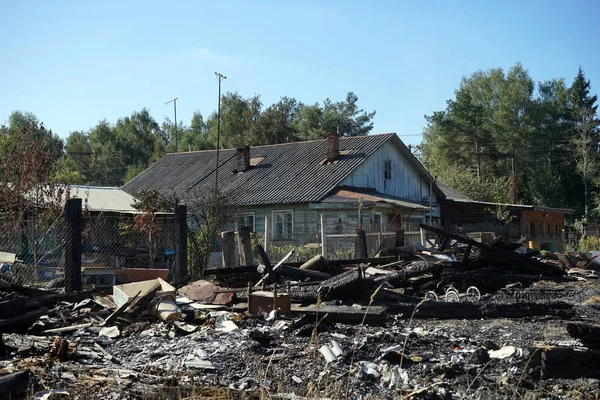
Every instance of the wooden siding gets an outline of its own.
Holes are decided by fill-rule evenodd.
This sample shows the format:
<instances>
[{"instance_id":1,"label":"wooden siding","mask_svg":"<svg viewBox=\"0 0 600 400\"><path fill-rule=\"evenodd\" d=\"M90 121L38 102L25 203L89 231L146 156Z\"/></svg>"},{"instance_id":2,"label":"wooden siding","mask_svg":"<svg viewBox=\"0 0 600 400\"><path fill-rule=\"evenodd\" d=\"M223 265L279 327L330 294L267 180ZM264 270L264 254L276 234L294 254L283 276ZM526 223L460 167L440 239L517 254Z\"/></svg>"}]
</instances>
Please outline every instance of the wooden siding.
<instances>
[{"instance_id":1,"label":"wooden siding","mask_svg":"<svg viewBox=\"0 0 600 400\"><path fill-rule=\"evenodd\" d=\"M387 142L352 173L343 180L340 185L370 188L374 188L379 192L393 196L417 202L422 202L429 194L429 185L427 181L421 177L418 173L402 155L395 145L391 142ZM384 167L386 159L391 161L391 179L385 179L384 174ZM437 200L434 193L433 203L437 205Z\"/></svg>"}]
</instances>

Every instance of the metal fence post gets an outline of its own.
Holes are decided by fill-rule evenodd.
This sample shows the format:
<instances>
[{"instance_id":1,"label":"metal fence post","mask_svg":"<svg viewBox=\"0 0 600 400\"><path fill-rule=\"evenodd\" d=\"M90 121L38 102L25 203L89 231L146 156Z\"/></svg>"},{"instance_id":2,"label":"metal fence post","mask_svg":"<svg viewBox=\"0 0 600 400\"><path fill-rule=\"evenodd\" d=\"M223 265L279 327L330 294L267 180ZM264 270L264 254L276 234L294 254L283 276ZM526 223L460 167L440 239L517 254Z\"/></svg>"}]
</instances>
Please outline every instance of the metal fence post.
<instances>
[{"instance_id":1,"label":"metal fence post","mask_svg":"<svg viewBox=\"0 0 600 400\"><path fill-rule=\"evenodd\" d=\"M264 224L265 222L264 233L265 237L264 238L264 251L268 254L269 254L270 248L270 242L271 222L271 218L268 214L267 216L266 214Z\"/></svg>"},{"instance_id":2,"label":"metal fence post","mask_svg":"<svg viewBox=\"0 0 600 400\"><path fill-rule=\"evenodd\" d=\"M185 277L188 273L187 262L188 264L187 241L187 208L185 204L178 204L175 209L174 221L175 225L175 254L173 270L172 272L170 281L175 282L179 281Z\"/></svg>"},{"instance_id":3,"label":"metal fence post","mask_svg":"<svg viewBox=\"0 0 600 400\"><path fill-rule=\"evenodd\" d=\"M82 242L82 199L78 198L75 198L66 200L65 209L65 234L64 238L65 242L65 292L79 291L82 289L81 274Z\"/></svg>"},{"instance_id":4,"label":"metal fence post","mask_svg":"<svg viewBox=\"0 0 600 400\"><path fill-rule=\"evenodd\" d=\"M324 220L324 215L320 214L321 234L321 241L322 255L326 260L327 258L327 242L325 225Z\"/></svg>"}]
</instances>

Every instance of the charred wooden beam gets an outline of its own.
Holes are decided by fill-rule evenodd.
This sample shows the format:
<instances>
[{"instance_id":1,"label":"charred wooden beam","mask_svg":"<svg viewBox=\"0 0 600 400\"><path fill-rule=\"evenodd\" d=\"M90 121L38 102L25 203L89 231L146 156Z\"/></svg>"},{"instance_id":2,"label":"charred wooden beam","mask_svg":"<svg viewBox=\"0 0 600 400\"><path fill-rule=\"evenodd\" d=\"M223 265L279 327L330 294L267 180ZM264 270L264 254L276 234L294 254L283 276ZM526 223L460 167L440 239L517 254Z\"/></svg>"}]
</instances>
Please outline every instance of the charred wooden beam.
<instances>
[{"instance_id":1,"label":"charred wooden beam","mask_svg":"<svg viewBox=\"0 0 600 400\"><path fill-rule=\"evenodd\" d=\"M26 398L24 396L28 389L31 377L30 371L26 370L0 376L0 400L10 399Z\"/></svg>"},{"instance_id":2,"label":"charred wooden beam","mask_svg":"<svg viewBox=\"0 0 600 400\"><path fill-rule=\"evenodd\" d=\"M592 346L600 346L600 326L588 324L580 322L571 322L566 325L567 332L570 336L576 339L580 339L584 344Z\"/></svg>"},{"instance_id":3,"label":"charred wooden beam","mask_svg":"<svg viewBox=\"0 0 600 400\"><path fill-rule=\"evenodd\" d=\"M561 268L553 264L548 264L526 257L514 252L496 248L474 240L463 235L451 233L450 232L423 224L419 224L421 228L439 235L451 238L460 242L482 250L482 256L494 263L500 263L530 271L550 275L564 275L565 273Z\"/></svg>"},{"instance_id":4,"label":"charred wooden beam","mask_svg":"<svg viewBox=\"0 0 600 400\"><path fill-rule=\"evenodd\" d=\"M533 378L540 379L559 379L600 378L600 352L592 350L584 350L568 347L557 347L546 349L531 349L532 356L531 365L533 368L532 372Z\"/></svg>"},{"instance_id":5,"label":"charred wooden beam","mask_svg":"<svg viewBox=\"0 0 600 400\"><path fill-rule=\"evenodd\" d=\"M347 271L322 282L319 286L317 290L322 299L328 299L337 296L350 295L350 297L354 297L358 294L357 289L361 288L365 289L372 286L373 282L371 279L365 279L363 270L360 267L355 269Z\"/></svg>"},{"instance_id":6,"label":"charred wooden beam","mask_svg":"<svg viewBox=\"0 0 600 400\"><path fill-rule=\"evenodd\" d=\"M23 333L41 317L49 312L48 308L43 307L37 310L31 311L15 317L7 319L0 320L0 333Z\"/></svg>"},{"instance_id":7,"label":"charred wooden beam","mask_svg":"<svg viewBox=\"0 0 600 400\"><path fill-rule=\"evenodd\" d=\"M387 308L380 306L374 306L359 308L348 306L321 305L319 306L313 305L306 307L292 305L292 315L304 314L313 315L326 316L326 321L330 322L361 323L363 320L367 323L380 323L384 321L388 318Z\"/></svg>"},{"instance_id":8,"label":"charred wooden beam","mask_svg":"<svg viewBox=\"0 0 600 400\"><path fill-rule=\"evenodd\" d=\"M278 274L274 270L268 256L261 245L259 244L255 246L256 251L258 252L260 256L268 274L268 277L271 282L275 284L280 283L280 280Z\"/></svg>"},{"instance_id":9,"label":"charred wooden beam","mask_svg":"<svg viewBox=\"0 0 600 400\"><path fill-rule=\"evenodd\" d=\"M430 263L423 261L414 261L410 266L405 269L394 272L390 274L378 276L378 277L374 279L375 284L379 284L383 282L388 282L393 285L400 285L410 278L429 273L439 273L443 269L444 265L441 263Z\"/></svg>"},{"instance_id":10,"label":"charred wooden beam","mask_svg":"<svg viewBox=\"0 0 600 400\"><path fill-rule=\"evenodd\" d=\"M562 318L570 318L577 314L572 304L562 302L531 302L497 303L455 302L427 301L417 306L413 303L399 303L389 306L390 312L412 315L415 310L414 318L457 319L500 318L521 318L537 316L554 316Z\"/></svg>"},{"instance_id":11,"label":"charred wooden beam","mask_svg":"<svg viewBox=\"0 0 600 400\"><path fill-rule=\"evenodd\" d=\"M299 269L306 270L323 271L323 270L327 265L327 261L323 256L319 254L301 265Z\"/></svg>"}]
</instances>

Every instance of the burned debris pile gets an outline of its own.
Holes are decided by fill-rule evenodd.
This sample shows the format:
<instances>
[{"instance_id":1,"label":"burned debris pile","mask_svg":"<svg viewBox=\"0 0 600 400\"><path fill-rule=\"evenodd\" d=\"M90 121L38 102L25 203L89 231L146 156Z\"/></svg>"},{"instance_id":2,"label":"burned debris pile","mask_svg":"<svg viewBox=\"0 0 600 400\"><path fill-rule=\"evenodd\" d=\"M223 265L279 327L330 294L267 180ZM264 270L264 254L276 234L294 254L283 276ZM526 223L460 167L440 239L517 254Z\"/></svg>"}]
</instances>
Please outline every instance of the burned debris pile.
<instances>
[{"instance_id":1,"label":"burned debris pile","mask_svg":"<svg viewBox=\"0 0 600 400\"><path fill-rule=\"evenodd\" d=\"M555 254L529 250L521 243L492 242L485 244L466 237L423 225L423 229L437 235L436 248L400 245L380 251L377 257L357 260L327 260L320 256L303 263L288 262L288 256L274 266L262 248L255 248L262 265L212 270L209 277L177 287L159 279L115 285L110 294L93 291L65 293L61 289L33 288L0 281L0 398L148 398L323 398L512 398L538 392L553 398L584 398L598 396L600 366L600 295L597 278L600 264L582 255Z\"/></svg>"}]
</instances>

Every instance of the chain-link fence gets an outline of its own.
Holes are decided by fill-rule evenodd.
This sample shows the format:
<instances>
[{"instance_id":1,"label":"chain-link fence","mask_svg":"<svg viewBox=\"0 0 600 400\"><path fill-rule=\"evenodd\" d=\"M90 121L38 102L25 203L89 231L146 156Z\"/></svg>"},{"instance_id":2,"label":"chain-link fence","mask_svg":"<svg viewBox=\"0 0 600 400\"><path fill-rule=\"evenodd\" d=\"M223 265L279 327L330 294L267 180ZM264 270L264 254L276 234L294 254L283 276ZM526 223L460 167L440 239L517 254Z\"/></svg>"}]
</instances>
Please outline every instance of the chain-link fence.
<instances>
[{"instance_id":1,"label":"chain-link fence","mask_svg":"<svg viewBox=\"0 0 600 400\"><path fill-rule=\"evenodd\" d=\"M111 290L114 285L137 281L160 278L172 280L188 275L195 280L216 268L255 265L265 262L257 250L260 244L273 266L285 258L289 262L305 262L317 255L323 255L328 259L352 259L376 256L379 251L398 245L398 226L387 225L376 219L364 220L360 226L365 238L357 236L358 220L340 218L340 213L318 213L317 218L309 219L310 224L271 224L266 216L263 232L249 231L247 239L240 240L241 225L237 223L229 226L230 243L224 244L222 225L203 222L192 215L163 212L118 213L92 212L81 208L80 202L77 209L69 211L68 207L57 213L40 212L17 221L0 221L0 266L3 280L26 285L52 285L78 289L97 288ZM403 243L409 245L423 240L416 220L402 223ZM229 246L229 258L224 255L225 245Z\"/></svg>"}]
</instances>

